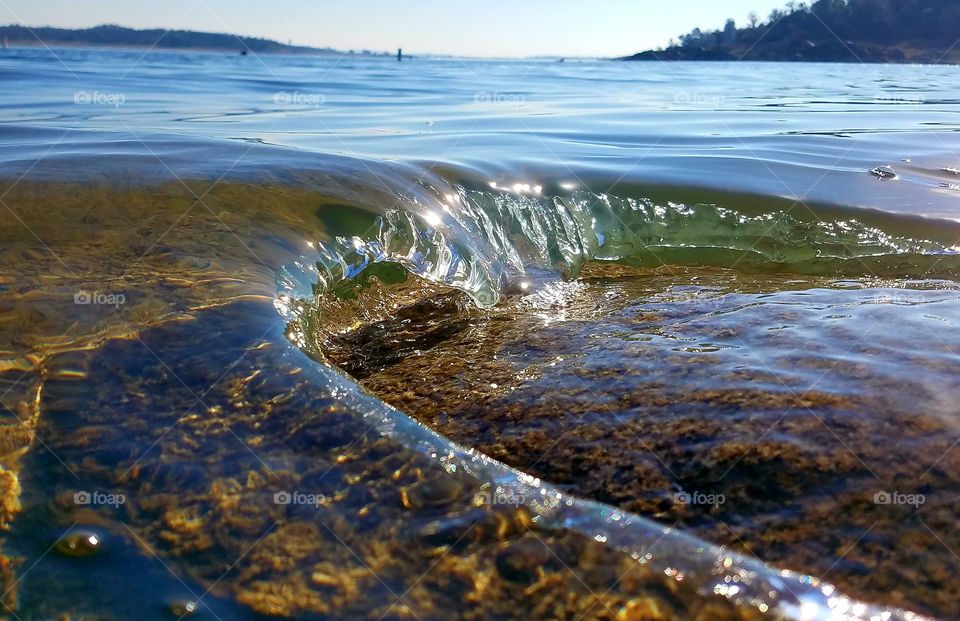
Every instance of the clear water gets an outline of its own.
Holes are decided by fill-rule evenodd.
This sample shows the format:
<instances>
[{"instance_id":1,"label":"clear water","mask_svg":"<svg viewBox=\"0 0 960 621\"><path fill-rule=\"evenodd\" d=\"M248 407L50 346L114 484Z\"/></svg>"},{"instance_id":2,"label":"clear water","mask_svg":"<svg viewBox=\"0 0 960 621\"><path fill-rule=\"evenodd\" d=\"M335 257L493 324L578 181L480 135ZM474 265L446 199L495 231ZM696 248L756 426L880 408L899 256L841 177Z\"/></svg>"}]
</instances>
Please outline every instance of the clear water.
<instances>
[{"instance_id":1,"label":"clear water","mask_svg":"<svg viewBox=\"0 0 960 621\"><path fill-rule=\"evenodd\" d=\"M383 559L383 550L428 574L439 557L448 576L464 569L513 585L466 606L476 618L551 617L518 594L517 571L502 556L542 530L545 547L567 562L565 537L580 538L662 577L690 606L680 618L710 618L714 599L751 614L796 618L911 618L906 608L945 618L958 615L948 578L954 534L946 499L960 489L950 475L931 482L891 469L891 484L941 500L923 516L879 543L856 531L900 566L926 565L927 576L849 567L843 547L828 552L783 534L789 552L755 560L698 520L668 522L650 506L620 502L579 482L523 475L538 466L517 456L516 471L472 448L526 429L529 419L452 442L427 427L363 392L343 370L324 364L326 339L390 318L403 293L368 300L371 271L394 263L426 283L410 295L421 301L441 285L466 294L453 317L473 335L497 312L530 329L507 340L507 359L539 361L578 353L536 341L537 325L562 325L561 339L581 345L588 368L636 368L636 343L653 342L647 350L710 356L737 390L808 391L824 377L832 397L868 397L845 415L885 426L871 442L894 442L888 461L914 455L931 469L952 464L952 371L955 367L960 182L955 67L721 63L514 62L424 58L402 63L380 59L269 57L20 48L0 55L0 173L5 178L4 345L10 432L28 434L5 466L21 475L5 553L26 560L11 572L19 598L6 604L22 619L63 613L127 619L133 610L160 619L180 600L200 601L198 614L227 618L274 614L300 618L447 618L453 586L412 579ZM640 599L663 591L574 573L577 589L614 603L583 612L571 601L553 617L642 618ZM689 268L652 293L637 276L595 287L587 304L565 285L599 260L638 269ZM531 528L494 527L487 539L433 543L432 537L491 520L470 490L522 500L490 511ZM705 409L748 446L764 445L764 431L790 405L757 414ZM716 386L672 357L649 354L650 374L687 390ZM112 544L89 559L54 554L58 534L93 531ZM263 499L305 481L326 500L321 516ZM640 378L614 383L588 374L588 411L623 391L649 389ZM533 399L563 402L568 366L521 386ZM70 503L71 492L93 489L126 495L125 509ZM443 366L469 339L434 348L436 366L408 371L444 386ZM80 290L124 296L121 304L64 304ZM384 446L361 443L367 432L386 441L403 466L380 467ZM786 385L744 374L736 349ZM911 339L879 339L863 352L864 324ZM904 405L900 373L918 373L916 400ZM673 316L674 323L636 331L633 316ZM863 605L835 594L830 571L852 587ZM853 455L861 454L856 425L836 435ZM791 505L765 507L769 520L791 520ZM532 581L547 593L567 593L568 585L549 587L549 571ZM764 524L734 510L717 523ZM798 431L776 438L789 444L819 441ZM826 535L863 525L818 523ZM763 336L775 329L799 336L772 343ZM651 420L655 426L681 413L679 404ZM782 348L806 348L801 368ZM879 484L871 482L836 494L866 494ZM728 334L743 321L750 324L734 343ZM342 477L341 487L327 488L330 470ZM830 569L813 575L817 554ZM403 342L404 323L386 338ZM885 462L870 452L868 472ZM895 179L870 172L891 166ZM330 539L331 549L302 543Z\"/></svg>"}]
</instances>

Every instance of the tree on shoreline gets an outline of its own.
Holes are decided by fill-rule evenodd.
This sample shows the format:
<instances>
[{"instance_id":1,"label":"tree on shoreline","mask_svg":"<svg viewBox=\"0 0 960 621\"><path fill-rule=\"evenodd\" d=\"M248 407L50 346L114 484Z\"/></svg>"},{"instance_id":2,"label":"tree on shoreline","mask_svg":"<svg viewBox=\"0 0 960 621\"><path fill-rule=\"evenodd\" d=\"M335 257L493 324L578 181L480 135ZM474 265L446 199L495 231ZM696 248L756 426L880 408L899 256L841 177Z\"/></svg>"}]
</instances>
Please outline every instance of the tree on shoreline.
<instances>
[{"instance_id":1,"label":"tree on shoreline","mask_svg":"<svg viewBox=\"0 0 960 621\"><path fill-rule=\"evenodd\" d=\"M941 48L946 52L956 41L960 27L960 2L954 0L818 0L811 4L791 0L781 9L773 9L766 21L761 22L755 11L750 14L748 27L737 29L732 20L728 20L724 28L710 31L697 28L679 38L679 48L690 51L708 51L748 49L762 40L765 49L774 52L823 47L833 51L838 45L850 47L857 45L876 46L897 46L922 49Z\"/></svg>"}]
</instances>

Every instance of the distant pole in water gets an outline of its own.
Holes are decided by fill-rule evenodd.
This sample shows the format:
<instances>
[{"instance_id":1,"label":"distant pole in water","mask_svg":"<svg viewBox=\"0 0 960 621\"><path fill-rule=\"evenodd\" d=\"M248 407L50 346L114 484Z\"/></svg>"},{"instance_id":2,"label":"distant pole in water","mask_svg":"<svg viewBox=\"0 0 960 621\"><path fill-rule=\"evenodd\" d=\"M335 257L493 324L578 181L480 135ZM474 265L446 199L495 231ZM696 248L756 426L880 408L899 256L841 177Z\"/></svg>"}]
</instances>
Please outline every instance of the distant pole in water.
<instances>
[{"instance_id":1,"label":"distant pole in water","mask_svg":"<svg viewBox=\"0 0 960 621\"><path fill-rule=\"evenodd\" d=\"M403 59L402 48L398 48L397 56L397 60L398 62L402 62Z\"/></svg>"},{"instance_id":2,"label":"distant pole in water","mask_svg":"<svg viewBox=\"0 0 960 621\"><path fill-rule=\"evenodd\" d=\"M3 49L8 49L8 39L6 35L3 37L2 48Z\"/></svg>"}]
</instances>

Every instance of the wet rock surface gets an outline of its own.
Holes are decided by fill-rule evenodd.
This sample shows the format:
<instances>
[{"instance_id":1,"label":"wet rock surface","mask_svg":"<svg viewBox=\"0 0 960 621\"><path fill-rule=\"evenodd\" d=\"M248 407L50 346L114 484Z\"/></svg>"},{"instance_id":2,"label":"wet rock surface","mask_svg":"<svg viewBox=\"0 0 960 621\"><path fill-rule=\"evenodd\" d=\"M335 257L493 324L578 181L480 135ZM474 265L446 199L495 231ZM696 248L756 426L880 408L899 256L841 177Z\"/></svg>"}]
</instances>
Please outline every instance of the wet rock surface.
<instances>
[{"instance_id":1,"label":"wet rock surface","mask_svg":"<svg viewBox=\"0 0 960 621\"><path fill-rule=\"evenodd\" d=\"M960 431L950 395L958 393L960 301L952 285L870 281L844 282L787 276L751 276L723 270L664 268L652 270L593 266L579 281L510 301L463 326L465 312L418 314L413 304L393 317L322 342L331 361L359 372L366 389L454 440L581 495L648 516L774 563L833 581L847 593L948 618L960 617L960 593L951 577L960 565L956 498L960 489L960 452L953 450ZM516 578L526 579L532 571L504 556L497 565ZM453 333L444 340L419 348L422 334ZM457 307L435 290L432 306ZM393 353L406 349L409 355L399 361ZM392 335L387 344L374 335Z\"/></svg>"}]
</instances>

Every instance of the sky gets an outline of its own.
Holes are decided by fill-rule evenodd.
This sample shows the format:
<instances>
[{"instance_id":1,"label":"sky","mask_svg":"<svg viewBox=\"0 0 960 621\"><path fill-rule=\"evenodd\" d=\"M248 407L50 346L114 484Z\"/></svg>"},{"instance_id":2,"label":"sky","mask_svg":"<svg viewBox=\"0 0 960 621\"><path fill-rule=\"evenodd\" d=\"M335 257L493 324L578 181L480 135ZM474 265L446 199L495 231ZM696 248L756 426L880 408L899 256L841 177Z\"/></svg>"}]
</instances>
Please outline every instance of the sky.
<instances>
[{"instance_id":1,"label":"sky","mask_svg":"<svg viewBox=\"0 0 960 621\"><path fill-rule=\"evenodd\" d=\"M401 46L406 53L496 57L521 57L543 55L574 56L621 56L666 44L670 39L695 28L721 28L728 17L743 25L752 9L764 19L774 7L783 7L784 0L547 0L162 0L0 0L0 23L77 28L109 23L130 27L199 30L263 37L296 44L350 50L394 51Z\"/></svg>"}]
</instances>

